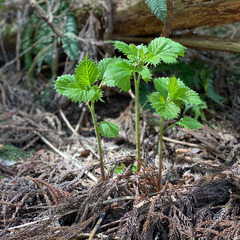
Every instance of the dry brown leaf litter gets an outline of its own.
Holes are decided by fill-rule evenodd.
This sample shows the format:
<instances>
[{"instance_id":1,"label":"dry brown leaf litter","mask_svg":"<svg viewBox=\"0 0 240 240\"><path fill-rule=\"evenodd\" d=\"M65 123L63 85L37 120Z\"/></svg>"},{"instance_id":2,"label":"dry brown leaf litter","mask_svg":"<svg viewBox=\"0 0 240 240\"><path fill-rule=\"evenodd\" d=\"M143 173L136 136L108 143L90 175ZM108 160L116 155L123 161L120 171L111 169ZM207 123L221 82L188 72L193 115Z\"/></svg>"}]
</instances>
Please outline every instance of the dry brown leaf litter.
<instances>
[{"instance_id":1,"label":"dry brown leaf litter","mask_svg":"<svg viewBox=\"0 0 240 240\"><path fill-rule=\"evenodd\" d=\"M92 152L96 152L96 144L94 138L85 138L78 135L73 138L65 137L61 123L57 116L52 114L28 115L17 111L8 115L15 120L10 122L17 129L19 135L15 136L10 132L5 131L5 136L14 139L20 139L27 133L33 133L32 138L37 137L43 141L43 137L53 144L63 155L62 156L49 146L50 150L44 149L37 151L31 158L22 160L14 169L16 176L8 175L8 179L1 180L1 238L6 239L87 239L101 214L106 214L97 233L98 239L199 239L203 238L212 239L239 239L239 211L240 192L239 147L236 143L236 139L227 140L213 134L201 141L201 137L206 135L205 128L198 133L198 139L188 133L183 132L176 142L166 139L165 144L165 150L169 155L165 155L164 172L165 189L157 196L151 196L156 191L155 164L155 158L157 151L157 138L153 135L143 141L143 157L150 165L138 176L131 175L130 169L134 161L134 149L131 145L122 147L111 142L105 142L103 146L107 161L106 168L111 169L109 179L103 183L96 183L98 177L98 160ZM119 163L124 163L129 167L127 171L121 175L117 176L113 174L114 166ZM221 146L220 142L236 144L232 148ZM185 143L198 144L199 149L185 145ZM212 147L212 142L220 146L219 150ZM2 125L2 130L7 129L6 125ZM173 129L172 136L178 131ZM219 152L225 157L218 157ZM116 223L108 227L111 222ZM42 120L36 123L41 116ZM91 147L91 151L87 146Z\"/></svg>"}]
</instances>

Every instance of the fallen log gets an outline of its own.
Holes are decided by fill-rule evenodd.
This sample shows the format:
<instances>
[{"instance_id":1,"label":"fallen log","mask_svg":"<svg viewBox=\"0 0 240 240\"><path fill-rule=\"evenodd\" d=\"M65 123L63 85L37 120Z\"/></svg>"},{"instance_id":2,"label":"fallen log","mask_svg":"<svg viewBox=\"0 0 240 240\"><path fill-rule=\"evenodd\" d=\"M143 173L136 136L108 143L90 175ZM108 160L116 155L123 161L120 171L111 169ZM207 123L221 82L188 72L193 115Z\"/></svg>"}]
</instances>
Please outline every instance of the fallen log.
<instances>
[{"instance_id":1,"label":"fallen log","mask_svg":"<svg viewBox=\"0 0 240 240\"><path fill-rule=\"evenodd\" d=\"M182 36L178 35L180 36L171 36L171 39L189 48L199 49L204 50L211 50L229 52L240 54L240 40L227 38L221 38L210 36L190 35ZM138 43L136 44L144 43L146 44L150 42L150 41L154 39L153 37L127 37L116 35L112 35L113 39L123 41L129 43Z\"/></svg>"},{"instance_id":2,"label":"fallen log","mask_svg":"<svg viewBox=\"0 0 240 240\"><path fill-rule=\"evenodd\" d=\"M175 30L192 29L203 26L213 26L238 22L240 22L240 0L174 0L174 17L171 30ZM113 34L121 36L139 36L157 34L161 33L163 26L162 21L152 14L150 10L146 5L144 0L113 0L114 4L113 11L113 18L114 22L113 27Z\"/></svg>"}]
</instances>

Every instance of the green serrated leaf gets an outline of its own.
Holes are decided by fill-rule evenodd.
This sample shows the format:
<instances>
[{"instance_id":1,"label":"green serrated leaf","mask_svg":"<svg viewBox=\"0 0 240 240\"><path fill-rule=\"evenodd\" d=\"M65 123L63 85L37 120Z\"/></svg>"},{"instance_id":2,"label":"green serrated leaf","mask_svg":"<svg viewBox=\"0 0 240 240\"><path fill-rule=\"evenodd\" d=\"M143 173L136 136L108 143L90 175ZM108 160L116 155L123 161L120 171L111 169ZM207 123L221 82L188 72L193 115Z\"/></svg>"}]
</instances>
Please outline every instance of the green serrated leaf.
<instances>
[{"instance_id":1,"label":"green serrated leaf","mask_svg":"<svg viewBox=\"0 0 240 240\"><path fill-rule=\"evenodd\" d=\"M165 23L167 14L167 0L145 0L145 2L149 8L150 8L153 13L154 14Z\"/></svg>"},{"instance_id":2,"label":"green serrated leaf","mask_svg":"<svg viewBox=\"0 0 240 240\"><path fill-rule=\"evenodd\" d=\"M75 77L76 79L82 87L83 88L87 86L91 86L92 85L97 81L98 77L99 71L94 61L90 59L86 58L88 57L87 55L85 60L80 61L76 67L75 72Z\"/></svg>"},{"instance_id":3,"label":"green serrated leaf","mask_svg":"<svg viewBox=\"0 0 240 240\"><path fill-rule=\"evenodd\" d=\"M88 87L83 89L81 84L75 79L74 75L64 75L60 77L59 76L55 84L55 88L57 92L71 99L72 101L77 102L88 102L89 100L93 100L93 98L99 99L100 93L101 92L97 93L95 87L97 87L98 86Z\"/></svg>"},{"instance_id":4,"label":"green serrated leaf","mask_svg":"<svg viewBox=\"0 0 240 240\"><path fill-rule=\"evenodd\" d=\"M189 89L187 87L185 88L180 88L178 94L179 94L178 98L185 103L190 103L188 104L195 105L193 104L198 105L202 103L202 102L197 92L194 91Z\"/></svg>"},{"instance_id":5,"label":"green serrated leaf","mask_svg":"<svg viewBox=\"0 0 240 240\"><path fill-rule=\"evenodd\" d=\"M154 103L159 101L159 100L163 103L161 104L165 104L165 100L167 100L157 92L154 92L147 97L151 98L151 101L154 105Z\"/></svg>"},{"instance_id":6,"label":"green serrated leaf","mask_svg":"<svg viewBox=\"0 0 240 240\"><path fill-rule=\"evenodd\" d=\"M158 114L166 119L170 120L178 117L179 114L181 109L180 108L178 105L173 102L168 102L167 104L163 105L159 105L157 109L156 110Z\"/></svg>"},{"instance_id":7,"label":"green serrated leaf","mask_svg":"<svg viewBox=\"0 0 240 240\"><path fill-rule=\"evenodd\" d=\"M64 95L71 99L72 101L77 102L85 102L85 103L93 99L96 93L95 89L93 88L82 89L80 84L78 83L80 82L76 82L74 83L70 83L67 87L63 94Z\"/></svg>"},{"instance_id":8,"label":"green serrated leaf","mask_svg":"<svg viewBox=\"0 0 240 240\"><path fill-rule=\"evenodd\" d=\"M202 124L197 121L197 120L190 117L185 117L181 118L178 122L175 123L177 124L184 127L188 129L194 129L201 128L202 126Z\"/></svg>"},{"instance_id":9,"label":"green serrated leaf","mask_svg":"<svg viewBox=\"0 0 240 240\"><path fill-rule=\"evenodd\" d=\"M173 76L170 80L169 85L168 83L169 97L170 98L174 99L176 97L177 99L178 88L179 90L178 82L176 78L174 77Z\"/></svg>"},{"instance_id":10,"label":"green serrated leaf","mask_svg":"<svg viewBox=\"0 0 240 240\"><path fill-rule=\"evenodd\" d=\"M157 91L159 92L151 94L149 99L151 103L151 106L156 109L157 113L164 117L168 119L172 119L177 117L180 112L180 106L184 103L188 103L198 105L198 104L202 104L202 100L200 99L198 95L195 91L191 90L187 87L185 85L180 79L177 79L174 77L170 78L160 78L154 79L154 85Z\"/></svg>"},{"instance_id":11,"label":"green serrated leaf","mask_svg":"<svg viewBox=\"0 0 240 240\"><path fill-rule=\"evenodd\" d=\"M106 58L101 60L98 64L99 74L99 78L102 80L104 76L106 70L109 64L113 63L119 60L119 59L115 57L113 58Z\"/></svg>"},{"instance_id":12,"label":"green serrated leaf","mask_svg":"<svg viewBox=\"0 0 240 240\"><path fill-rule=\"evenodd\" d=\"M198 105L202 103L202 101L199 96L198 93L192 90L185 85L180 79L176 79L175 77L172 77L169 82L168 86L169 96L172 100L180 100L185 103L193 104Z\"/></svg>"},{"instance_id":13,"label":"green serrated leaf","mask_svg":"<svg viewBox=\"0 0 240 240\"><path fill-rule=\"evenodd\" d=\"M129 48L131 51L131 56L130 54L128 58L134 58L132 57L137 58L138 58L139 52L139 51L136 45L135 44L131 44L130 43Z\"/></svg>"},{"instance_id":14,"label":"green serrated leaf","mask_svg":"<svg viewBox=\"0 0 240 240\"><path fill-rule=\"evenodd\" d=\"M138 52L136 46L133 44L131 44L129 45L123 42L119 41L115 41L114 43L115 47L116 48L123 53L129 58L127 59L136 58L138 56Z\"/></svg>"},{"instance_id":15,"label":"green serrated leaf","mask_svg":"<svg viewBox=\"0 0 240 240\"><path fill-rule=\"evenodd\" d=\"M148 50L148 48L142 44L137 46L139 58L142 59L144 59L146 54Z\"/></svg>"},{"instance_id":16,"label":"green serrated leaf","mask_svg":"<svg viewBox=\"0 0 240 240\"><path fill-rule=\"evenodd\" d=\"M148 49L148 53L146 56L146 61L150 61L148 62L155 65L158 64L160 60L164 62L165 63L173 63L177 62L178 55L179 56L184 56L184 52L186 48L180 44L169 39L167 38L162 37L152 40L149 44Z\"/></svg>"},{"instance_id":17,"label":"green serrated leaf","mask_svg":"<svg viewBox=\"0 0 240 240\"><path fill-rule=\"evenodd\" d=\"M180 112L180 108L177 104L172 101L165 101L164 97L162 96L157 92L156 92L154 93L153 93L148 97L151 105L156 111L158 114L166 119L172 119L177 118Z\"/></svg>"},{"instance_id":18,"label":"green serrated leaf","mask_svg":"<svg viewBox=\"0 0 240 240\"><path fill-rule=\"evenodd\" d=\"M118 126L112 123L104 121L102 121L101 123L100 121L98 128L99 128L99 132L102 136L110 138L114 138L118 136L119 132L119 130Z\"/></svg>"},{"instance_id":19,"label":"green serrated leaf","mask_svg":"<svg viewBox=\"0 0 240 240\"><path fill-rule=\"evenodd\" d=\"M159 56L151 53L147 53L145 58L145 62L148 63L149 63L155 66L159 64L161 60Z\"/></svg>"},{"instance_id":20,"label":"green serrated leaf","mask_svg":"<svg viewBox=\"0 0 240 240\"><path fill-rule=\"evenodd\" d=\"M104 101L101 99L103 95L103 92L98 86L94 85L95 86L90 87L95 90L95 94L94 95L91 99L91 100L96 101L101 100L99 101Z\"/></svg>"},{"instance_id":21,"label":"green serrated leaf","mask_svg":"<svg viewBox=\"0 0 240 240\"><path fill-rule=\"evenodd\" d=\"M160 96L163 96L165 100L167 98L168 94L168 86L170 79L171 78L155 78L154 81L154 85L156 90L159 92Z\"/></svg>"},{"instance_id":22,"label":"green serrated leaf","mask_svg":"<svg viewBox=\"0 0 240 240\"><path fill-rule=\"evenodd\" d=\"M150 69L146 66L140 66L134 69L134 70L139 73L145 82L148 83L150 80L152 76L152 73Z\"/></svg>"},{"instance_id":23,"label":"green serrated leaf","mask_svg":"<svg viewBox=\"0 0 240 240\"><path fill-rule=\"evenodd\" d=\"M108 65L103 77L103 80L107 85L108 86L112 87L115 86L119 87L121 90L126 91L126 92L130 90L131 85L130 80L132 75L132 71L134 70L133 66L127 61L121 60L123 61L118 61L114 63Z\"/></svg>"},{"instance_id":24,"label":"green serrated leaf","mask_svg":"<svg viewBox=\"0 0 240 240\"><path fill-rule=\"evenodd\" d=\"M63 75L59 77L58 78L55 83L55 87L56 91L60 94L64 94L65 90L66 91L68 84L73 83L71 82L76 82L74 75Z\"/></svg>"}]
</instances>

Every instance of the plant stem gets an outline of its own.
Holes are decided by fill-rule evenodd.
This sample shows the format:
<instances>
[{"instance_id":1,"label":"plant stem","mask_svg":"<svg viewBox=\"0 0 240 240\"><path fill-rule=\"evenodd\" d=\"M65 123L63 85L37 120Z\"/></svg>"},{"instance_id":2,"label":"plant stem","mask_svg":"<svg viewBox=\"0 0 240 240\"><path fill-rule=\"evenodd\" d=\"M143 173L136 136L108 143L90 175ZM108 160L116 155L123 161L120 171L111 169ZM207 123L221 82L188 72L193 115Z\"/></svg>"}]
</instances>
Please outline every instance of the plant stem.
<instances>
[{"instance_id":1,"label":"plant stem","mask_svg":"<svg viewBox=\"0 0 240 240\"><path fill-rule=\"evenodd\" d=\"M165 129L164 129L163 133L164 133L169 129L173 127L173 126L177 124L176 122L170 125Z\"/></svg>"},{"instance_id":2,"label":"plant stem","mask_svg":"<svg viewBox=\"0 0 240 240\"><path fill-rule=\"evenodd\" d=\"M159 163L158 172L158 176L157 191L160 191L162 187L162 183L161 185L162 179L162 168L163 152L163 131L164 133L163 129L164 117L161 117L160 121L160 125L159 140L158 151Z\"/></svg>"},{"instance_id":3,"label":"plant stem","mask_svg":"<svg viewBox=\"0 0 240 240\"><path fill-rule=\"evenodd\" d=\"M142 106L140 110L140 113L142 111L145 106L148 102L148 100L146 100L146 101Z\"/></svg>"},{"instance_id":4,"label":"plant stem","mask_svg":"<svg viewBox=\"0 0 240 240\"><path fill-rule=\"evenodd\" d=\"M94 107L94 101L91 101L91 107L88 102L87 104L91 112L94 125L97 141L98 147L98 152L100 165L102 181L105 181L106 178L105 177L104 165L103 160L103 155L102 151L100 135L99 133L97 121Z\"/></svg>"},{"instance_id":5,"label":"plant stem","mask_svg":"<svg viewBox=\"0 0 240 240\"><path fill-rule=\"evenodd\" d=\"M141 148L140 143L139 124L139 112L140 114L139 105L139 87L140 77L139 75L137 80L136 77L135 73L134 72L134 77L135 95L135 124L136 142L137 160L137 174L140 170L141 166L141 157L140 152Z\"/></svg>"}]
</instances>

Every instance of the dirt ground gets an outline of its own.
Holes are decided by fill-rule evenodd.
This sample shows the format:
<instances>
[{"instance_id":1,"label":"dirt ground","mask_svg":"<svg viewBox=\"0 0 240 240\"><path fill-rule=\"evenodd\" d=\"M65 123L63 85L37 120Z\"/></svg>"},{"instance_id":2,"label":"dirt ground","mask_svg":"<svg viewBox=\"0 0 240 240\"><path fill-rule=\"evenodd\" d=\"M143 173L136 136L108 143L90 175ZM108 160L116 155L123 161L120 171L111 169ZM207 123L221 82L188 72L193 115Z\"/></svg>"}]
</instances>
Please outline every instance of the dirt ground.
<instances>
[{"instance_id":1,"label":"dirt ground","mask_svg":"<svg viewBox=\"0 0 240 240\"><path fill-rule=\"evenodd\" d=\"M240 239L240 136L239 101L239 97L234 91L230 94L233 85L218 85L218 90L224 92L228 102L225 108L218 108L208 116L208 123L198 130L192 131L177 127L170 128L164 135L163 189L156 193L157 173L158 117L147 110L141 113L142 155L144 166L138 175L131 170L135 160L134 105L130 95L121 93L114 89L106 89L104 98L106 104L96 104L98 119L110 119L120 127L120 136L116 139L102 139L107 180L100 182L100 170L97 154L97 146L90 114L84 105L73 104L57 95L52 88L49 97L44 99L44 105L40 104L27 86L26 74L24 70L18 71L12 66L0 74L0 94L1 98L0 125L1 137L0 154L4 152L9 143L24 151L34 151L16 161L0 157L0 239L19 240L24 239L55 240L72 239L139 239L202 240L236 240ZM43 74L36 74L35 85L35 94L39 94L47 84L47 77ZM126 164L123 173L115 173L115 168L121 164ZM221 74L222 83L227 73ZM13 158L12 152L9 152L9 157Z\"/></svg>"}]
</instances>

